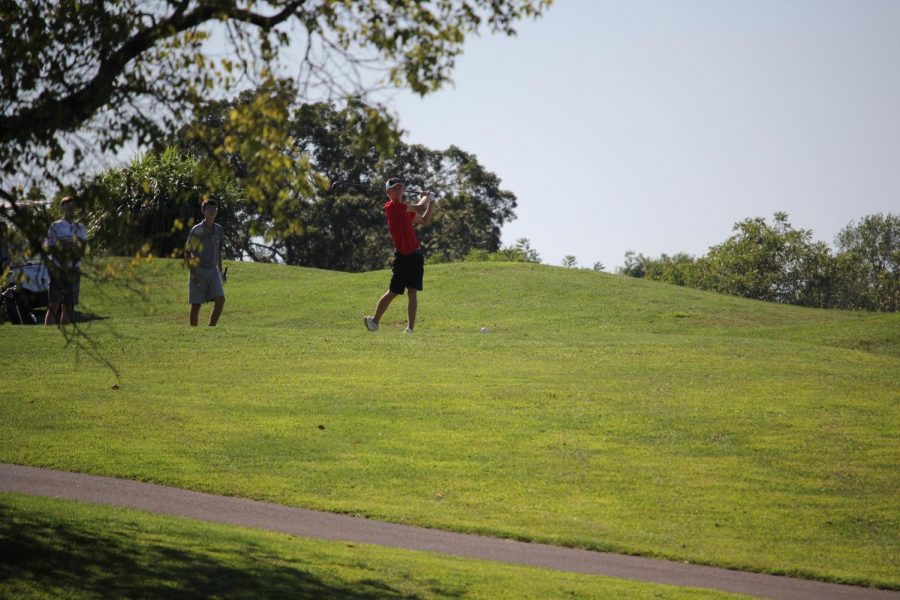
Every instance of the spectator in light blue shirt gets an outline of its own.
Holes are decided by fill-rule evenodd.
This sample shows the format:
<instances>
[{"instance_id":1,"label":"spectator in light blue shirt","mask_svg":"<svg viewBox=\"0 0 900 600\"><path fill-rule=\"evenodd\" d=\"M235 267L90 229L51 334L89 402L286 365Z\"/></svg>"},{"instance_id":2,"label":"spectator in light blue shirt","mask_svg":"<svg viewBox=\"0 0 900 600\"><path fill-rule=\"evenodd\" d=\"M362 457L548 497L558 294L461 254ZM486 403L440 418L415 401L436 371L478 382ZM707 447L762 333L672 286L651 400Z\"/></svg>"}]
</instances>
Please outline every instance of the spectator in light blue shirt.
<instances>
[{"instance_id":1,"label":"spectator in light blue shirt","mask_svg":"<svg viewBox=\"0 0 900 600\"><path fill-rule=\"evenodd\" d=\"M71 323L79 299L81 259L87 249L87 241L85 227L76 221L74 216L76 205L75 196L65 196L60 203L65 217L52 223L48 231L45 247L49 260L48 265L50 280L48 296L48 308L45 315L45 325L57 324L57 312L59 312L59 325L65 325Z\"/></svg>"}]
</instances>

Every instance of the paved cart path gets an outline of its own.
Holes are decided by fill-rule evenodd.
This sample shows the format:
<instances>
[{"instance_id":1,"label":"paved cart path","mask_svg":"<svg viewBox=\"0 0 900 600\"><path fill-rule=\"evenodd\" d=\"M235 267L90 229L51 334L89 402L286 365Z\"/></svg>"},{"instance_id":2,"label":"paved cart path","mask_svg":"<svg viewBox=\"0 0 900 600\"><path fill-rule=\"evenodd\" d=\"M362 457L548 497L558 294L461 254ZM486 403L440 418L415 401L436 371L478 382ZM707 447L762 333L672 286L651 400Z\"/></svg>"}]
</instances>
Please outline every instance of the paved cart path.
<instances>
[{"instance_id":1,"label":"paved cart path","mask_svg":"<svg viewBox=\"0 0 900 600\"><path fill-rule=\"evenodd\" d=\"M356 542L574 572L671 585L713 589L761 597L800 600L840 599L845 600L883 599L900 600L900 592L858 587L746 572L653 559L522 542L401 525L238 498L213 495L153 484L0 463L0 492L12 492L135 509L160 514L263 529L312 538Z\"/></svg>"}]
</instances>

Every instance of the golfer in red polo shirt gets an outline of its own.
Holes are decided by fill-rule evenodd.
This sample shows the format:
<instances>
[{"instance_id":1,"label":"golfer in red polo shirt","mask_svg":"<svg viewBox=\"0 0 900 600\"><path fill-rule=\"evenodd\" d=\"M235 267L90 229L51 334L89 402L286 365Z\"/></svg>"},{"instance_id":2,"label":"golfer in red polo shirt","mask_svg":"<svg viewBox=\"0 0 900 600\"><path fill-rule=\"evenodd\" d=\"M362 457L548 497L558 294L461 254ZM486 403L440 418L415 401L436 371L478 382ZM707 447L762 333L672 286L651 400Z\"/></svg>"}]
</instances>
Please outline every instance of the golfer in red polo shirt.
<instances>
[{"instance_id":1,"label":"golfer in red polo shirt","mask_svg":"<svg viewBox=\"0 0 900 600\"><path fill-rule=\"evenodd\" d=\"M414 332L417 308L417 292L423 290L424 258L419 247L419 241L413 228L413 224L425 225L430 222L434 207L434 195L429 192L422 192L416 204L406 204L403 200L403 182L398 178L392 177L385 183L385 191L389 199L384 208L389 229L395 249L395 255L392 267L392 276L388 291L379 299L374 316L364 316L364 323L368 330L373 332L378 330L380 319L396 296L408 291L408 320L406 333Z\"/></svg>"}]
</instances>

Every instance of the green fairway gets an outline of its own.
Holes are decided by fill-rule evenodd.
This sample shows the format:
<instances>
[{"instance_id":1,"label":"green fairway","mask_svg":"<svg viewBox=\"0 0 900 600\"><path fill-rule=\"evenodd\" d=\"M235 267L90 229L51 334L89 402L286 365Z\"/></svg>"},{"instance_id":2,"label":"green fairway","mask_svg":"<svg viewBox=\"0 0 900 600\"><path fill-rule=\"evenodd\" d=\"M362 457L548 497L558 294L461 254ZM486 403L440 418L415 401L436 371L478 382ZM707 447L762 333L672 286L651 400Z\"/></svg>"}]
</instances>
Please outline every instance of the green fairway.
<instances>
[{"instance_id":1,"label":"green fairway","mask_svg":"<svg viewBox=\"0 0 900 600\"><path fill-rule=\"evenodd\" d=\"M588 576L357 544L317 541L279 534L148 515L140 512L0 494L0 597L135 598L333 598L356 599L395 598L543 598L562 597L589 598L741 598L745 596Z\"/></svg>"},{"instance_id":2,"label":"green fairway","mask_svg":"<svg viewBox=\"0 0 900 600\"><path fill-rule=\"evenodd\" d=\"M154 307L83 285L81 308L97 318L84 325L121 376L73 351L55 329L0 326L0 369L4 375L0 411L0 461L129 478L404 523L900 589L900 315L804 309L727 297L619 276L525 264L457 264L428 266L416 334L404 336L405 298L397 298L376 334L365 332L362 321L388 283L386 272L356 275L261 264L230 263L226 308L218 328L187 328L186 274L175 261L155 261L143 270Z\"/></svg>"}]
</instances>

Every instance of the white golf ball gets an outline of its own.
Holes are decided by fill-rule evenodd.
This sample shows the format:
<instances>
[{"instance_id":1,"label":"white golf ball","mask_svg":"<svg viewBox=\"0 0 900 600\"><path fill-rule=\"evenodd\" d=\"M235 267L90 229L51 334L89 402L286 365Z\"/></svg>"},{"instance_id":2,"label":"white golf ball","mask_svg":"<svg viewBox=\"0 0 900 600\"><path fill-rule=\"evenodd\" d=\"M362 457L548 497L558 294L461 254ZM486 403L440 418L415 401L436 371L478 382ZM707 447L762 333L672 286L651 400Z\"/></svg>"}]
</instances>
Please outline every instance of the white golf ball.
<instances>
[{"instance_id":1,"label":"white golf ball","mask_svg":"<svg viewBox=\"0 0 900 600\"><path fill-rule=\"evenodd\" d=\"M490 330L486 327L481 327L480 332L483 333L488 333L489 331Z\"/></svg>"}]
</instances>

